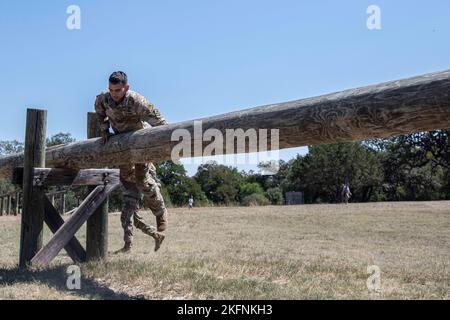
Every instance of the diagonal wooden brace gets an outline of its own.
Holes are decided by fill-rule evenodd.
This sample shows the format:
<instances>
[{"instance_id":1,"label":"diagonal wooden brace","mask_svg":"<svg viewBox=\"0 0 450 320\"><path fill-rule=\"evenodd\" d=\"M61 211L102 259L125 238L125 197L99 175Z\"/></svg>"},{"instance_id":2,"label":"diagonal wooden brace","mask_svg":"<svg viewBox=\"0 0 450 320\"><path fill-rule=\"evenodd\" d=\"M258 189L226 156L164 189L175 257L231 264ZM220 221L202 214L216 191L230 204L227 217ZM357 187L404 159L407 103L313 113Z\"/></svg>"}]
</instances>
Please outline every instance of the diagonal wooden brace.
<instances>
[{"instance_id":1,"label":"diagonal wooden brace","mask_svg":"<svg viewBox=\"0 0 450 320\"><path fill-rule=\"evenodd\" d=\"M63 226L65 222L57 210L56 210L46 195L44 198L44 205L45 215L44 220L48 227L54 234ZM64 248L73 261L77 263L86 261L86 251L77 239L73 237Z\"/></svg>"},{"instance_id":2,"label":"diagonal wooden brace","mask_svg":"<svg viewBox=\"0 0 450 320\"><path fill-rule=\"evenodd\" d=\"M52 238L34 257L31 261L31 266L33 267L46 265L50 263L63 248L67 246L67 245L81 227L102 203L107 198L108 194L115 190L120 184L107 184L103 186L97 186L81 204L68 220L62 225Z\"/></svg>"}]
</instances>

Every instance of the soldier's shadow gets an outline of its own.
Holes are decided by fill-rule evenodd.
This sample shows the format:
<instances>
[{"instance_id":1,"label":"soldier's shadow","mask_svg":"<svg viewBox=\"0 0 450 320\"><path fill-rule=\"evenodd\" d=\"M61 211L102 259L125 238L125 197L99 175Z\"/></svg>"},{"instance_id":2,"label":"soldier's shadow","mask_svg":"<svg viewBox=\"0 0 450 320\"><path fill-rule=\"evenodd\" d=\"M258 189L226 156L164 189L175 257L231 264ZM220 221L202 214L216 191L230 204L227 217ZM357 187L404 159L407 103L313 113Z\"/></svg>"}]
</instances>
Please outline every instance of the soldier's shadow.
<instances>
[{"instance_id":1,"label":"soldier's shadow","mask_svg":"<svg viewBox=\"0 0 450 320\"><path fill-rule=\"evenodd\" d=\"M50 267L40 270L26 270L18 268L8 268L0 267L0 285L5 285L12 286L24 283L26 284L40 282L48 285L66 294L79 296L86 299L122 300L144 300L144 296L132 296L122 293L117 293L109 288L91 279L81 276L81 288L77 289L69 290L67 286L67 280L68 276L66 272L68 265L58 265L60 266Z\"/></svg>"}]
</instances>

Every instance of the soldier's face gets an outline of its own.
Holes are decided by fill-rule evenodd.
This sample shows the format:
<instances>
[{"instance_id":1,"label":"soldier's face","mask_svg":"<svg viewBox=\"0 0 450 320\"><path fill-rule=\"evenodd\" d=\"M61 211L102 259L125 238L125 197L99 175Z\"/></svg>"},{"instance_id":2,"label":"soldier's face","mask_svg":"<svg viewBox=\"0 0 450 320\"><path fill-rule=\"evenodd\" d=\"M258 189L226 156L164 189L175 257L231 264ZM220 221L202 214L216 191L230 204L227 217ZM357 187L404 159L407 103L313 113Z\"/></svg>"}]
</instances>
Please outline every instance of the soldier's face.
<instances>
[{"instance_id":1,"label":"soldier's face","mask_svg":"<svg viewBox=\"0 0 450 320\"><path fill-rule=\"evenodd\" d=\"M121 102L129 88L129 85L127 84L125 85L121 83L115 84L113 84L109 83L109 91L113 100L116 102Z\"/></svg>"}]
</instances>

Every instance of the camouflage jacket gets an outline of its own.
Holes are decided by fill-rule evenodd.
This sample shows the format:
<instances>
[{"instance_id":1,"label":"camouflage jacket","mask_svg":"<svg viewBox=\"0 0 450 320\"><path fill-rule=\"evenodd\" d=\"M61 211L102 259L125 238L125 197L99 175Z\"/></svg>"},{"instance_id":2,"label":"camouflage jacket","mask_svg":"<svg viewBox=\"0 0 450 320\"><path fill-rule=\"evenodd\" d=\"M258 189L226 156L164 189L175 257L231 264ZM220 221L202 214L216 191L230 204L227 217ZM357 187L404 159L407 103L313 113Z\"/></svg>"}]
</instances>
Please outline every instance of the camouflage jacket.
<instances>
[{"instance_id":1,"label":"camouflage jacket","mask_svg":"<svg viewBox=\"0 0 450 320\"><path fill-rule=\"evenodd\" d=\"M108 131L111 126L115 134L139 130L144 128L144 121L148 123L152 126L158 126L167 124L167 122L156 107L141 95L135 92L129 90L121 103L116 103L112 98L109 92L103 92L96 97L95 105L95 109L102 132L103 131Z\"/></svg>"}]
</instances>

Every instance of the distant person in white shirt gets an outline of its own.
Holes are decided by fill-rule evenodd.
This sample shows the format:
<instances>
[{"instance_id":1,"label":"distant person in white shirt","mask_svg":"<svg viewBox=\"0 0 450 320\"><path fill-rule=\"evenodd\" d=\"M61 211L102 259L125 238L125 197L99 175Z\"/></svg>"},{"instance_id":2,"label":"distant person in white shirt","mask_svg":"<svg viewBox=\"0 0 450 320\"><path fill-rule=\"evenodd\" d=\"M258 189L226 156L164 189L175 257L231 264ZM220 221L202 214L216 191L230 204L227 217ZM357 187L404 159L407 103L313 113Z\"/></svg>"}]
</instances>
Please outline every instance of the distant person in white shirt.
<instances>
[{"instance_id":1,"label":"distant person in white shirt","mask_svg":"<svg viewBox=\"0 0 450 320\"><path fill-rule=\"evenodd\" d=\"M191 195L188 201L189 209L189 210L193 208L193 206L194 200L192 195Z\"/></svg>"}]
</instances>

